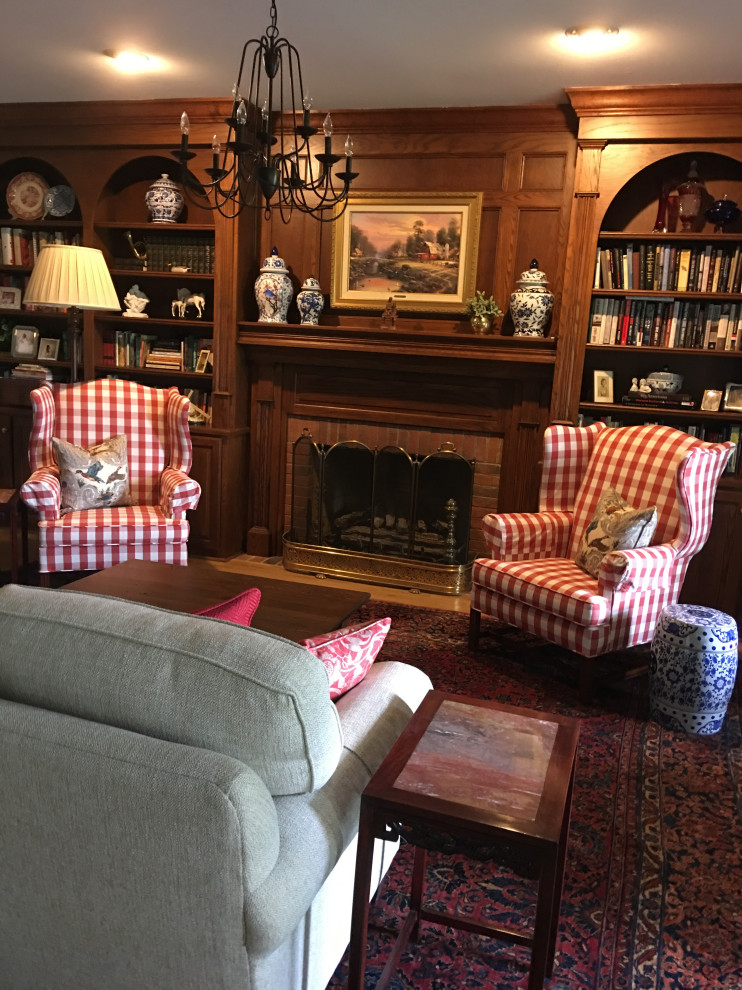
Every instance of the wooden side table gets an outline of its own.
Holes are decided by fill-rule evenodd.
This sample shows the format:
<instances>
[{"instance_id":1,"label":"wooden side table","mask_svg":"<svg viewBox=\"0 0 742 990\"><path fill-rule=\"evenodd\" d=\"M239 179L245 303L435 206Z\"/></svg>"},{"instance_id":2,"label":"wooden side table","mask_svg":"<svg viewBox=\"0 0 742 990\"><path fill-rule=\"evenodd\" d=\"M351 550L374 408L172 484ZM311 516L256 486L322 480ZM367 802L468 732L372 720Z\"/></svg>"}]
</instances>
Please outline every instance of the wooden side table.
<instances>
[{"instance_id":1,"label":"wooden side table","mask_svg":"<svg viewBox=\"0 0 742 990\"><path fill-rule=\"evenodd\" d=\"M362 794L351 932L348 990L363 990L373 848L375 839L401 837L415 846L410 909L376 989L387 987L407 939L416 937L420 921L430 921L532 947L528 990L540 990L553 968L579 728L577 722L569 718L431 690L371 780ZM539 881L536 915L532 933L507 930L424 908L422 901L426 848L461 853L496 864L499 859Z\"/></svg>"},{"instance_id":2,"label":"wooden side table","mask_svg":"<svg viewBox=\"0 0 742 990\"><path fill-rule=\"evenodd\" d=\"M0 516L9 519L10 536L11 583L17 583L19 574L18 561L18 541L19 515L21 523L22 553L22 562L25 569L28 563L28 524L27 507L20 497L19 489L0 489Z\"/></svg>"}]
</instances>

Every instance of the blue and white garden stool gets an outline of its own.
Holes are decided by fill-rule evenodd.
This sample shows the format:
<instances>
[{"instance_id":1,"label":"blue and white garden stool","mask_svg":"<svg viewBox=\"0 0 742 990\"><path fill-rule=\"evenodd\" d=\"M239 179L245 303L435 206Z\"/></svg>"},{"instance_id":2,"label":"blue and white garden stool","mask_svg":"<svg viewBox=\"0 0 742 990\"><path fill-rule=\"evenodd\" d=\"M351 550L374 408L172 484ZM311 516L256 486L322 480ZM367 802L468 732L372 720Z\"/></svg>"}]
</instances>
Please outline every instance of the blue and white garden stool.
<instances>
[{"instance_id":1,"label":"blue and white garden stool","mask_svg":"<svg viewBox=\"0 0 742 990\"><path fill-rule=\"evenodd\" d=\"M725 613L701 606L676 604L664 608L657 623L651 647L649 678L651 718L666 727L704 735L716 733L721 728L729 701L734 688L738 657L738 632L734 619Z\"/></svg>"}]
</instances>

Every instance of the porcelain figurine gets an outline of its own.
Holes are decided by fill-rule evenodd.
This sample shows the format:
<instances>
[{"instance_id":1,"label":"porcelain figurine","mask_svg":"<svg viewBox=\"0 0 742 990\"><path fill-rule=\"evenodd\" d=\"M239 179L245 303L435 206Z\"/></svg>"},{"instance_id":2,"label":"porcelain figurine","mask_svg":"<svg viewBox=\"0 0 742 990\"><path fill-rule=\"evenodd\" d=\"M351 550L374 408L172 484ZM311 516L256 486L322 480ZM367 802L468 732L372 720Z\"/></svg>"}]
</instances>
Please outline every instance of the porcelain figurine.
<instances>
[{"instance_id":1,"label":"porcelain figurine","mask_svg":"<svg viewBox=\"0 0 742 990\"><path fill-rule=\"evenodd\" d=\"M255 292L259 313L259 322L276 323L286 323L288 308L293 296L293 290L288 271L282 258L281 259L275 246L269 257L265 258L258 277L255 283Z\"/></svg>"},{"instance_id":2,"label":"porcelain figurine","mask_svg":"<svg viewBox=\"0 0 742 990\"><path fill-rule=\"evenodd\" d=\"M510 295L510 310L515 328L514 335L537 337L544 336L549 323L554 303L554 295L547 287L548 281L545 273L538 268L538 261L534 257L528 270L522 272L517 284L518 288Z\"/></svg>"},{"instance_id":3,"label":"porcelain figurine","mask_svg":"<svg viewBox=\"0 0 742 990\"><path fill-rule=\"evenodd\" d=\"M309 276L302 285L296 300L300 316L300 323L307 325L318 325L320 315L324 306L324 299L319 282L315 277Z\"/></svg>"},{"instance_id":4,"label":"porcelain figurine","mask_svg":"<svg viewBox=\"0 0 742 990\"><path fill-rule=\"evenodd\" d=\"M187 288L179 288L177 291L177 298L171 302L171 314L184 318L188 307L191 306L195 308L197 318L202 318L206 303L205 296L200 293L193 293Z\"/></svg>"},{"instance_id":5,"label":"porcelain figurine","mask_svg":"<svg viewBox=\"0 0 742 990\"><path fill-rule=\"evenodd\" d=\"M124 317L139 318L148 318L148 314L143 311L150 300L143 291L139 288L138 284L134 284L128 291L123 299L124 306L126 307L122 314Z\"/></svg>"},{"instance_id":6,"label":"porcelain figurine","mask_svg":"<svg viewBox=\"0 0 742 990\"><path fill-rule=\"evenodd\" d=\"M184 203L183 197L175 183L169 178L168 174L163 173L160 178L154 181L145 195L145 202L148 208L150 221L161 223L175 223L181 215Z\"/></svg>"}]
</instances>

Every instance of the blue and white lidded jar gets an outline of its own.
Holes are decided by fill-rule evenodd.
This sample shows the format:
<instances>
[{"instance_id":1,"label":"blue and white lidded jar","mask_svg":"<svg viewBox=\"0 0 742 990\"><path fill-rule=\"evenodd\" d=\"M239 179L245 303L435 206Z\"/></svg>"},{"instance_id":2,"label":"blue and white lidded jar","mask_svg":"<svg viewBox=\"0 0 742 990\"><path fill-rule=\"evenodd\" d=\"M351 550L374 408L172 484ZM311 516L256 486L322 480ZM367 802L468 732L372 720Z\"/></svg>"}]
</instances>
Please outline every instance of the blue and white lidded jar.
<instances>
[{"instance_id":1,"label":"blue and white lidded jar","mask_svg":"<svg viewBox=\"0 0 742 990\"><path fill-rule=\"evenodd\" d=\"M513 335L537 337L543 336L548 326L554 303L554 295L547 287L548 281L545 273L538 268L538 261L534 257L528 270L522 272L517 283L519 287L510 295L510 310L515 329Z\"/></svg>"},{"instance_id":2,"label":"blue and white lidded jar","mask_svg":"<svg viewBox=\"0 0 742 990\"><path fill-rule=\"evenodd\" d=\"M176 184L169 178L168 174L163 173L160 178L154 181L145 195L145 202L148 208L150 221L164 223L175 223L181 215L184 203L184 199Z\"/></svg>"},{"instance_id":3,"label":"blue and white lidded jar","mask_svg":"<svg viewBox=\"0 0 742 990\"><path fill-rule=\"evenodd\" d=\"M288 308L293 296L293 290L287 267L282 259L278 255L277 247L273 247L271 255L264 259L259 275L255 283L255 294L259 312L259 322L276 323L286 323Z\"/></svg>"},{"instance_id":4,"label":"blue and white lidded jar","mask_svg":"<svg viewBox=\"0 0 742 990\"><path fill-rule=\"evenodd\" d=\"M315 277L309 276L302 285L297 297L297 306L300 316L300 323L307 325L318 325L320 315L324 306L324 299L319 282Z\"/></svg>"}]
</instances>

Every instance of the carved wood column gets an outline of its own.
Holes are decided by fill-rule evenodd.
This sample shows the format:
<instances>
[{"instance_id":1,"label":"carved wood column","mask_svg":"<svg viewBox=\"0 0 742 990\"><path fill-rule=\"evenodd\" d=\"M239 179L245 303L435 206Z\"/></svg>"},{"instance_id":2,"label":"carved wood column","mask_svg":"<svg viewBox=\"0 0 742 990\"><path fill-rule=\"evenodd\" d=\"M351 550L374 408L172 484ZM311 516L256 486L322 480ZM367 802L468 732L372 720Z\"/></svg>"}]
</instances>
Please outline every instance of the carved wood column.
<instances>
[{"instance_id":1,"label":"carved wood column","mask_svg":"<svg viewBox=\"0 0 742 990\"><path fill-rule=\"evenodd\" d=\"M581 140L578 145L578 154L574 201L571 213L563 292L559 342L556 361L551 413L552 420L568 420L574 422L576 416L587 328L590 294L593 278L595 258L596 228L599 223L597 202L599 194L601 156L607 142L598 140Z\"/></svg>"},{"instance_id":2,"label":"carved wood column","mask_svg":"<svg viewBox=\"0 0 742 990\"><path fill-rule=\"evenodd\" d=\"M260 363L254 367L254 381L252 391L250 416L251 420L250 461L246 553L267 557L279 552L279 548L273 545L272 534L274 528L272 524L276 503L283 500L283 480L285 476L285 453L280 435L282 395L280 376L280 367L271 363Z\"/></svg>"}]
</instances>

